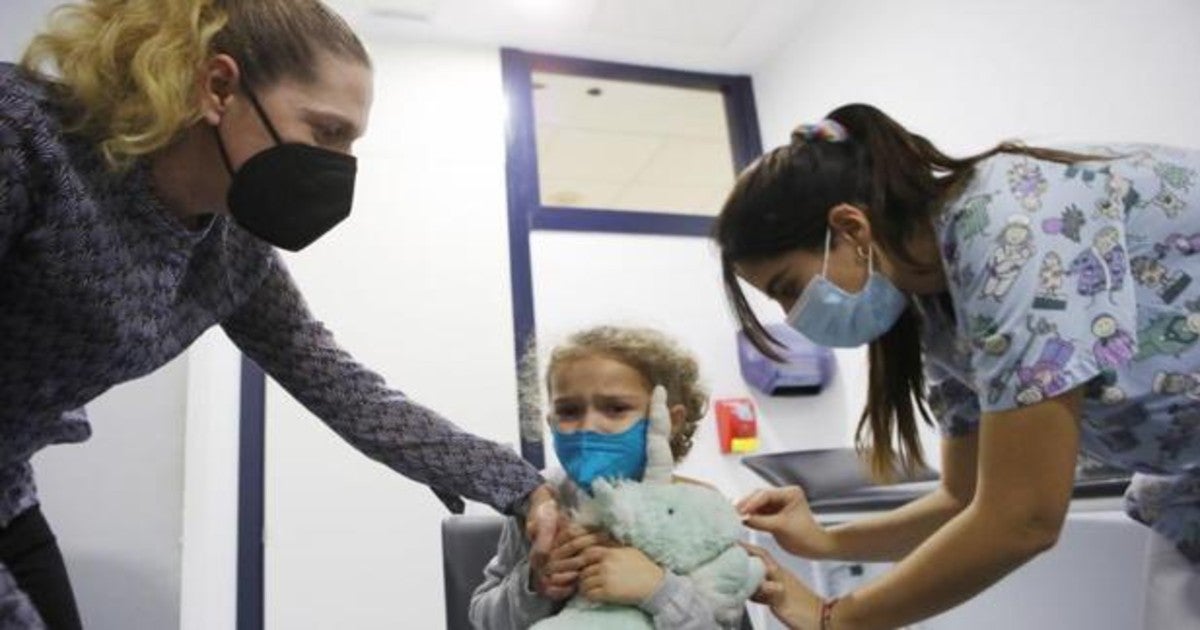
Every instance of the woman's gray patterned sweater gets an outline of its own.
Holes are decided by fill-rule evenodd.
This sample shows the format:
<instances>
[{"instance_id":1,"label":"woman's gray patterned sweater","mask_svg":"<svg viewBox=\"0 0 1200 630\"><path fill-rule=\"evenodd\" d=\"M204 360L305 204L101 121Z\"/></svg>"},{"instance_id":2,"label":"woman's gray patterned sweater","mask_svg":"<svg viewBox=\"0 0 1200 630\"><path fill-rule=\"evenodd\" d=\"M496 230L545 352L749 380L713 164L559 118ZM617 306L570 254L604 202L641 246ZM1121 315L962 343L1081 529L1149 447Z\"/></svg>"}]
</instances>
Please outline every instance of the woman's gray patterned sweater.
<instances>
[{"instance_id":1,"label":"woman's gray patterned sweater","mask_svg":"<svg viewBox=\"0 0 1200 630\"><path fill-rule=\"evenodd\" d=\"M85 441L91 433L82 406L112 386L149 373L182 352L207 329L219 323L234 343L319 418L360 451L444 495L462 495L508 512L542 481L536 471L509 449L465 432L433 412L409 400L339 348L329 331L310 313L277 253L224 216L211 217L200 230L189 230L171 216L154 193L146 162L118 174L107 167L92 144L63 132L59 110L47 96L47 89L11 65L0 63L0 527L37 502L29 458L48 444Z\"/></svg>"}]
</instances>

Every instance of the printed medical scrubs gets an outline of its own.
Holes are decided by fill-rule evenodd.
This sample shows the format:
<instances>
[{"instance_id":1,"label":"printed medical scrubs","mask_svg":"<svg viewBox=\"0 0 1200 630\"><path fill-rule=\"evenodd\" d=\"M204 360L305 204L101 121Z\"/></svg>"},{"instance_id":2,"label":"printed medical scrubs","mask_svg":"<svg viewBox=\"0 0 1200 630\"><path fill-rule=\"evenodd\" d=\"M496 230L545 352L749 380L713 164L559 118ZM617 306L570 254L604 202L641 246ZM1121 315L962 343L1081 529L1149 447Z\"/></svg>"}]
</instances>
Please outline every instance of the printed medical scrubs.
<instances>
[{"instance_id":1,"label":"printed medical scrubs","mask_svg":"<svg viewBox=\"0 0 1200 630\"><path fill-rule=\"evenodd\" d=\"M1159 146L1128 146L1076 149L1103 158L1065 164L1005 153L981 162L966 190L947 206L935 222L949 287L951 308L933 300L920 300L931 402L944 434L962 435L977 429L981 411L1002 411L1030 405L1082 386L1085 397L1081 442L1085 452L1138 473L1125 498L1129 514L1175 542L1192 561L1200 563L1200 342L1200 152Z\"/></svg>"}]
</instances>

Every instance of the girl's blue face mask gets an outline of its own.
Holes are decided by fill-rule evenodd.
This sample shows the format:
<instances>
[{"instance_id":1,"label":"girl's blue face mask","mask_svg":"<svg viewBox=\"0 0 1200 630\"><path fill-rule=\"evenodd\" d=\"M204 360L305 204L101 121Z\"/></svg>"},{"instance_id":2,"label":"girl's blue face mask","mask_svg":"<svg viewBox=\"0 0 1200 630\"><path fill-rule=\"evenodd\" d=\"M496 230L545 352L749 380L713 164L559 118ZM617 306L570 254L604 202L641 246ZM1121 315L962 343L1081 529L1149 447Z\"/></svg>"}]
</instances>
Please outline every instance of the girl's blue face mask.
<instances>
[{"instance_id":1,"label":"girl's blue face mask","mask_svg":"<svg viewBox=\"0 0 1200 630\"><path fill-rule=\"evenodd\" d=\"M598 478L641 480L647 463L646 442L649 419L643 418L621 433L604 433L588 430L577 430L573 432L559 432L556 427L552 427L555 452L568 477L578 486L590 492L592 484Z\"/></svg>"},{"instance_id":2,"label":"girl's blue face mask","mask_svg":"<svg viewBox=\"0 0 1200 630\"><path fill-rule=\"evenodd\" d=\"M907 298L885 276L876 273L873 267L873 252L868 254L868 280L860 292L852 294L842 289L827 278L828 261L831 232L827 230L822 275L812 279L787 315L789 325L815 343L826 346L847 348L860 346L875 340L891 329L907 307Z\"/></svg>"}]
</instances>

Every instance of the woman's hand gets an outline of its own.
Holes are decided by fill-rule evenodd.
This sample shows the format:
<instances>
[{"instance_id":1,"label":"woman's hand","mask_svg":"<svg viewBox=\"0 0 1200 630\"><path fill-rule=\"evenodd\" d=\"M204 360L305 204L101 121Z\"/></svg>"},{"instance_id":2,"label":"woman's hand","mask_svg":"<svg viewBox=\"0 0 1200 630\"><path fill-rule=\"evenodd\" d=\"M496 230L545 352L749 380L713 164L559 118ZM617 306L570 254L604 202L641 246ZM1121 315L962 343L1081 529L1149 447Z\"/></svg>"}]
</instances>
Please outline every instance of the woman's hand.
<instances>
[{"instance_id":1,"label":"woman's hand","mask_svg":"<svg viewBox=\"0 0 1200 630\"><path fill-rule=\"evenodd\" d=\"M761 559L766 569L765 576L757 591L752 597L752 601L768 606L777 619L793 630L818 630L820 626L820 617L823 600L807 587L789 571L781 566L765 549L745 543L741 543L748 553Z\"/></svg>"},{"instance_id":2,"label":"woman's hand","mask_svg":"<svg viewBox=\"0 0 1200 630\"><path fill-rule=\"evenodd\" d=\"M834 544L831 536L814 518L803 490L798 485L779 488L759 489L736 503L737 511L745 517L745 524L750 528L770 533L784 550L799 556L809 558L826 558L832 556Z\"/></svg>"},{"instance_id":3,"label":"woman's hand","mask_svg":"<svg viewBox=\"0 0 1200 630\"><path fill-rule=\"evenodd\" d=\"M593 546L581 554L584 563L579 584L580 592L590 601L628 605L637 605L649 598L658 590L665 576L664 570L652 561L640 550L630 547Z\"/></svg>"},{"instance_id":4,"label":"woman's hand","mask_svg":"<svg viewBox=\"0 0 1200 630\"><path fill-rule=\"evenodd\" d=\"M549 555L547 561L537 568L530 564L530 583L539 594L553 601L561 601L568 598L576 592L580 572L584 565L584 561L580 554L591 547L612 543L607 533L590 531L578 525L563 522L560 525L553 549Z\"/></svg>"},{"instance_id":5,"label":"woman's hand","mask_svg":"<svg viewBox=\"0 0 1200 630\"><path fill-rule=\"evenodd\" d=\"M560 523L566 519L561 518L555 494L549 485L544 484L536 489L529 495L525 518L525 534L532 544L530 555L530 566L541 568L546 562L555 542Z\"/></svg>"}]
</instances>

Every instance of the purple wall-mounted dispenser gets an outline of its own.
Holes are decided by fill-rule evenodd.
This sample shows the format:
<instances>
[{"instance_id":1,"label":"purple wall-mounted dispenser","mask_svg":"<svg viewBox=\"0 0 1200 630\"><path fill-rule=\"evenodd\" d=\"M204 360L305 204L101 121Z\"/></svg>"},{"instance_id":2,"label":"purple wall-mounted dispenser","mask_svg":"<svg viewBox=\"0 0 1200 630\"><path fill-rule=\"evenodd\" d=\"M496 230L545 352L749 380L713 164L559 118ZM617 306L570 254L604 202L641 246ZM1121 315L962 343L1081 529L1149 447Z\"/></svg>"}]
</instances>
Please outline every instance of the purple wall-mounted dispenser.
<instances>
[{"instance_id":1,"label":"purple wall-mounted dispenser","mask_svg":"<svg viewBox=\"0 0 1200 630\"><path fill-rule=\"evenodd\" d=\"M820 392L833 376L834 356L830 349L813 343L785 323L767 324L765 329L776 339L786 346L777 350L787 361L779 363L764 355L755 348L743 332L739 332L737 342L740 368L744 379L761 392L773 396L814 395Z\"/></svg>"}]
</instances>

